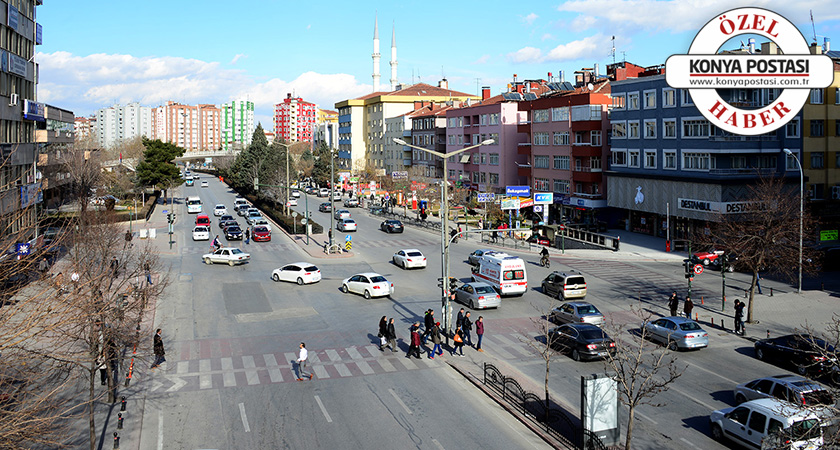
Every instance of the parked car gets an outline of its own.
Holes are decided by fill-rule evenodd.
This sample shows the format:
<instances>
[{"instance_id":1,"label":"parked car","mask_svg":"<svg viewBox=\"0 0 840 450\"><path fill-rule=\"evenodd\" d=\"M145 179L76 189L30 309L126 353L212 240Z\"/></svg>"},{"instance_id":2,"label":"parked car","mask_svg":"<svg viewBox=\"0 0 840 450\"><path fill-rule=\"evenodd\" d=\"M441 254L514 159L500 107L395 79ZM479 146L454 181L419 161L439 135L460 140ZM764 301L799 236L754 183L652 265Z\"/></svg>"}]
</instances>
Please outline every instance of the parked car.
<instances>
[{"instance_id":1,"label":"parked car","mask_svg":"<svg viewBox=\"0 0 840 450\"><path fill-rule=\"evenodd\" d=\"M207 226L196 226L192 232L192 239L195 241L210 240L210 228Z\"/></svg>"},{"instance_id":2,"label":"parked car","mask_svg":"<svg viewBox=\"0 0 840 450\"><path fill-rule=\"evenodd\" d=\"M316 283L321 280L321 272L315 265L307 262L298 262L289 264L273 270L272 275L272 279L276 282L282 281L295 282L299 285Z\"/></svg>"},{"instance_id":3,"label":"parked car","mask_svg":"<svg viewBox=\"0 0 840 450\"><path fill-rule=\"evenodd\" d=\"M835 355L835 348L823 340L807 334L791 334L773 338L759 340L753 345L756 358L763 361L770 361L780 364L793 366L799 375L817 375L830 372L837 362L831 355Z\"/></svg>"},{"instance_id":4,"label":"parked car","mask_svg":"<svg viewBox=\"0 0 840 450\"><path fill-rule=\"evenodd\" d=\"M548 275L541 283L543 293L551 297L555 297L559 299L584 299L587 293L587 290L585 278L581 274L569 273L559 271L555 271Z\"/></svg>"},{"instance_id":5,"label":"parked car","mask_svg":"<svg viewBox=\"0 0 840 450\"><path fill-rule=\"evenodd\" d=\"M692 259L693 259L697 262L701 263L705 266L708 266L711 262L715 260L726 252L722 249L718 248L712 248L706 251L697 252L692 255Z\"/></svg>"},{"instance_id":6,"label":"parked car","mask_svg":"<svg viewBox=\"0 0 840 450\"><path fill-rule=\"evenodd\" d=\"M328 202L324 202L319 205L318 210L321 212L330 212L332 209L332 207L330 203Z\"/></svg>"},{"instance_id":7,"label":"parked car","mask_svg":"<svg viewBox=\"0 0 840 450\"><path fill-rule=\"evenodd\" d=\"M551 245L551 241L547 238L543 236L537 235L531 235L530 237L526 239L526 242L544 246L549 246Z\"/></svg>"},{"instance_id":8,"label":"parked car","mask_svg":"<svg viewBox=\"0 0 840 450\"><path fill-rule=\"evenodd\" d=\"M243 240L243 233L240 227L236 225L230 225L224 229L224 233L227 240Z\"/></svg>"},{"instance_id":9,"label":"parked car","mask_svg":"<svg viewBox=\"0 0 840 450\"><path fill-rule=\"evenodd\" d=\"M290 198L286 203L287 207L296 206L298 205L298 203L297 199L293 198Z\"/></svg>"},{"instance_id":10,"label":"parked car","mask_svg":"<svg viewBox=\"0 0 840 450\"><path fill-rule=\"evenodd\" d=\"M776 398L797 405L809 406L826 405L834 405L834 399L831 391L818 383L796 375L788 374L779 375L761 378L736 386L734 390L735 403L740 404L746 401L764 398Z\"/></svg>"},{"instance_id":11,"label":"parked car","mask_svg":"<svg viewBox=\"0 0 840 450\"><path fill-rule=\"evenodd\" d=\"M391 219L393 220L388 220L381 222L380 229L388 233L401 233L404 231L404 227L401 221Z\"/></svg>"},{"instance_id":12,"label":"parked car","mask_svg":"<svg viewBox=\"0 0 840 450\"><path fill-rule=\"evenodd\" d=\"M466 305L471 309L475 309L498 308L501 303L501 297L489 284L482 282L469 282L463 284L454 291L456 296L456 301Z\"/></svg>"},{"instance_id":13,"label":"parked car","mask_svg":"<svg viewBox=\"0 0 840 450\"><path fill-rule=\"evenodd\" d=\"M490 249L480 249L472 252L468 257L468 263L472 265L477 265L482 256L487 255L494 253L498 253L498 251Z\"/></svg>"},{"instance_id":14,"label":"parked car","mask_svg":"<svg viewBox=\"0 0 840 450\"><path fill-rule=\"evenodd\" d=\"M390 282L381 275L376 273L362 273L350 277L342 281L341 291L345 293L351 292L361 294L367 299L374 297L389 296L393 294L394 290L393 283Z\"/></svg>"},{"instance_id":15,"label":"parked car","mask_svg":"<svg viewBox=\"0 0 840 450\"><path fill-rule=\"evenodd\" d=\"M342 219L337 222L336 228L341 231L357 231L357 226L356 222L352 219Z\"/></svg>"},{"instance_id":16,"label":"parked car","mask_svg":"<svg viewBox=\"0 0 840 450\"><path fill-rule=\"evenodd\" d=\"M348 208L353 207L359 207L359 201L357 197L352 197L344 200L344 206Z\"/></svg>"},{"instance_id":17,"label":"parked car","mask_svg":"<svg viewBox=\"0 0 840 450\"><path fill-rule=\"evenodd\" d=\"M237 248L225 248L223 247L211 253L205 254L201 257L206 264L221 263L226 263L232 266L238 264L242 264L249 261L250 255Z\"/></svg>"},{"instance_id":18,"label":"parked car","mask_svg":"<svg viewBox=\"0 0 840 450\"><path fill-rule=\"evenodd\" d=\"M749 448L774 449L784 448L801 450L821 448L824 443L820 416L812 409L791 404L775 398L766 398L746 402L734 407L720 409L712 412L709 417L712 437L719 441L727 439Z\"/></svg>"},{"instance_id":19,"label":"parked car","mask_svg":"<svg viewBox=\"0 0 840 450\"><path fill-rule=\"evenodd\" d=\"M222 216L227 214L227 210L225 205L223 204L217 204L214 208L214 216Z\"/></svg>"},{"instance_id":20,"label":"parked car","mask_svg":"<svg viewBox=\"0 0 840 450\"><path fill-rule=\"evenodd\" d=\"M337 209L334 214L334 218L337 219L347 219L351 218L351 214L348 210L344 209Z\"/></svg>"},{"instance_id":21,"label":"parked car","mask_svg":"<svg viewBox=\"0 0 840 450\"><path fill-rule=\"evenodd\" d=\"M301 194L299 190L292 190L291 193L292 198L294 198L296 199L301 197Z\"/></svg>"},{"instance_id":22,"label":"parked car","mask_svg":"<svg viewBox=\"0 0 840 450\"><path fill-rule=\"evenodd\" d=\"M547 338L552 347L569 354L575 361L607 358L610 354L614 355L616 351L615 342L605 331L595 325L580 323L569 323L550 329Z\"/></svg>"},{"instance_id":23,"label":"parked car","mask_svg":"<svg viewBox=\"0 0 840 450\"><path fill-rule=\"evenodd\" d=\"M252 235L252 239L256 242L264 242L271 241L271 229L263 225L258 225L253 228Z\"/></svg>"},{"instance_id":24,"label":"parked car","mask_svg":"<svg viewBox=\"0 0 840 450\"><path fill-rule=\"evenodd\" d=\"M682 317L671 316L661 318L651 322L646 322L642 325L646 334L651 340L667 345L670 350L703 348L708 346L708 333L699 326L695 321Z\"/></svg>"},{"instance_id":25,"label":"parked car","mask_svg":"<svg viewBox=\"0 0 840 450\"><path fill-rule=\"evenodd\" d=\"M394 264L403 268L403 269L418 268L425 268L427 265L426 257L417 249L402 249L393 254L392 260Z\"/></svg>"},{"instance_id":26,"label":"parked car","mask_svg":"<svg viewBox=\"0 0 840 450\"><path fill-rule=\"evenodd\" d=\"M220 217L218 221L219 226L221 227L224 222L227 221L231 221L231 220L235 221L235 218L231 215L224 215Z\"/></svg>"},{"instance_id":27,"label":"parked car","mask_svg":"<svg viewBox=\"0 0 840 450\"><path fill-rule=\"evenodd\" d=\"M606 321L603 315L593 304L586 302L567 302L557 307L553 308L549 315L549 321L557 323L587 323L598 326L602 325Z\"/></svg>"}]
</instances>

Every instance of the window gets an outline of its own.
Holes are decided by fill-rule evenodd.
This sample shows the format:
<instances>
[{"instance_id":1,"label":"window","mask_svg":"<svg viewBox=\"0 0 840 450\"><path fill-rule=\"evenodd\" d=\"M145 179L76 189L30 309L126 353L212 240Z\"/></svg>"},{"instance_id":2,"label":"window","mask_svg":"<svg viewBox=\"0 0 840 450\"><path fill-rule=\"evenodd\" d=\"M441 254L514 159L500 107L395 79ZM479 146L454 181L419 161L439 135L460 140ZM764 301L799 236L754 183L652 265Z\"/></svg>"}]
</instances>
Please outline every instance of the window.
<instances>
[{"instance_id":1,"label":"window","mask_svg":"<svg viewBox=\"0 0 840 450\"><path fill-rule=\"evenodd\" d=\"M662 101L663 107L676 107L676 91L673 89L663 89L662 93L663 103Z\"/></svg>"},{"instance_id":2,"label":"window","mask_svg":"<svg viewBox=\"0 0 840 450\"><path fill-rule=\"evenodd\" d=\"M810 154L811 168L814 169L822 169L824 166L824 154L821 152L814 152Z\"/></svg>"},{"instance_id":3,"label":"window","mask_svg":"<svg viewBox=\"0 0 840 450\"><path fill-rule=\"evenodd\" d=\"M639 137L639 122L637 121L628 121L628 138L631 139L638 139Z\"/></svg>"},{"instance_id":4,"label":"window","mask_svg":"<svg viewBox=\"0 0 840 450\"><path fill-rule=\"evenodd\" d=\"M633 93L628 93L627 96L627 109L630 110L638 110L639 108L639 94L640 93L637 92Z\"/></svg>"},{"instance_id":5,"label":"window","mask_svg":"<svg viewBox=\"0 0 840 450\"><path fill-rule=\"evenodd\" d=\"M569 145L569 132L553 132L553 143L555 146L564 145Z\"/></svg>"},{"instance_id":6,"label":"window","mask_svg":"<svg viewBox=\"0 0 840 450\"><path fill-rule=\"evenodd\" d=\"M681 92L682 99L681 100L681 104L682 106L693 105L693 101L687 89L682 89Z\"/></svg>"},{"instance_id":7,"label":"window","mask_svg":"<svg viewBox=\"0 0 840 450\"><path fill-rule=\"evenodd\" d=\"M756 411L753 411L750 417L749 422L749 428L758 432L763 433L765 429L766 421L766 416Z\"/></svg>"},{"instance_id":8,"label":"window","mask_svg":"<svg viewBox=\"0 0 840 450\"><path fill-rule=\"evenodd\" d=\"M553 160L553 168L556 170L569 170L569 166L570 158L569 156L554 156Z\"/></svg>"},{"instance_id":9,"label":"window","mask_svg":"<svg viewBox=\"0 0 840 450\"><path fill-rule=\"evenodd\" d=\"M639 150L630 150L628 151L629 155L629 161L628 166L631 167L637 167L637 169L640 165L640 154Z\"/></svg>"},{"instance_id":10,"label":"window","mask_svg":"<svg viewBox=\"0 0 840 450\"><path fill-rule=\"evenodd\" d=\"M489 124L491 125L495 125L499 124L499 113L491 113L489 116Z\"/></svg>"},{"instance_id":11,"label":"window","mask_svg":"<svg viewBox=\"0 0 840 450\"><path fill-rule=\"evenodd\" d=\"M569 121L569 107L557 107L551 109L552 119L553 122L562 121Z\"/></svg>"},{"instance_id":12,"label":"window","mask_svg":"<svg viewBox=\"0 0 840 450\"><path fill-rule=\"evenodd\" d=\"M813 104L823 104L824 102L824 90L822 89L812 89L811 92L810 99L810 103Z\"/></svg>"},{"instance_id":13,"label":"window","mask_svg":"<svg viewBox=\"0 0 840 450\"><path fill-rule=\"evenodd\" d=\"M485 172L481 172L479 182L482 183L486 183L486 178L487 180L486 174Z\"/></svg>"},{"instance_id":14,"label":"window","mask_svg":"<svg viewBox=\"0 0 840 450\"><path fill-rule=\"evenodd\" d=\"M676 151L670 150L672 151L663 151L663 168L670 170L677 170L677 160Z\"/></svg>"},{"instance_id":15,"label":"window","mask_svg":"<svg viewBox=\"0 0 840 450\"><path fill-rule=\"evenodd\" d=\"M656 107L656 90L649 90L644 92L644 109L651 109Z\"/></svg>"},{"instance_id":16,"label":"window","mask_svg":"<svg viewBox=\"0 0 840 450\"><path fill-rule=\"evenodd\" d=\"M479 172L472 172L472 181L473 183L478 184L479 182Z\"/></svg>"},{"instance_id":17,"label":"window","mask_svg":"<svg viewBox=\"0 0 840 450\"><path fill-rule=\"evenodd\" d=\"M549 190L549 180L544 178L534 178L534 188L535 190L545 192Z\"/></svg>"},{"instance_id":18,"label":"window","mask_svg":"<svg viewBox=\"0 0 840 450\"><path fill-rule=\"evenodd\" d=\"M810 120L810 137L820 137L824 136L824 120Z\"/></svg>"},{"instance_id":19,"label":"window","mask_svg":"<svg viewBox=\"0 0 840 450\"><path fill-rule=\"evenodd\" d=\"M602 168L601 163L601 157L591 157L590 160L590 166L591 170L596 171L594 170L599 170Z\"/></svg>"},{"instance_id":20,"label":"window","mask_svg":"<svg viewBox=\"0 0 840 450\"><path fill-rule=\"evenodd\" d=\"M569 180L565 180L553 179L553 192L564 194L568 194L570 186Z\"/></svg>"},{"instance_id":21,"label":"window","mask_svg":"<svg viewBox=\"0 0 840 450\"><path fill-rule=\"evenodd\" d=\"M731 159L731 168L734 169L743 169L747 168L747 158L744 156L732 156Z\"/></svg>"},{"instance_id":22,"label":"window","mask_svg":"<svg viewBox=\"0 0 840 450\"><path fill-rule=\"evenodd\" d=\"M611 138L614 139L621 139L626 138L626 128L627 126L626 122L621 121L621 122L611 122L612 129Z\"/></svg>"},{"instance_id":23,"label":"window","mask_svg":"<svg viewBox=\"0 0 840 450\"><path fill-rule=\"evenodd\" d=\"M705 171L709 170L710 166L710 155L707 153L689 153L683 152L683 170L688 170Z\"/></svg>"},{"instance_id":24,"label":"window","mask_svg":"<svg viewBox=\"0 0 840 450\"><path fill-rule=\"evenodd\" d=\"M612 109L615 110L622 110L625 108L626 96L623 94L616 94L616 95L612 97Z\"/></svg>"},{"instance_id":25,"label":"window","mask_svg":"<svg viewBox=\"0 0 840 450\"><path fill-rule=\"evenodd\" d=\"M786 155L786 170L790 171L791 170L798 170L798 165L793 155ZM795 152L793 153L797 153L799 152Z\"/></svg>"},{"instance_id":26,"label":"window","mask_svg":"<svg viewBox=\"0 0 840 450\"><path fill-rule=\"evenodd\" d=\"M487 154L485 153L481 153L480 156L480 164L484 165L487 164Z\"/></svg>"},{"instance_id":27,"label":"window","mask_svg":"<svg viewBox=\"0 0 840 450\"><path fill-rule=\"evenodd\" d=\"M768 169L775 169L777 165L777 156L768 156L759 156L757 159L757 168Z\"/></svg>"},{"instance_id":28,"label":"window","mask_svg":"<svg viewBox=\"0 0 840 450\"><path fill-rule=\"evenodd\" d=\"M666 138L672 139L676 138L676 119L663 119L663 137Z\"/></svg>"},{"instance_id":29,"label":"window","mask_svg":"<svg viewBox=\"0 0 840 450\"><path fill-rule=\"evenodd\" d=\"M656 158L656 150L644 150L644 168L649 169L654 169L657 167Z\"/></svg>"},{"instance_id":30,"label":"window","mask_svg":"<svg viewBox=\"0 0 840 450\"><path fill-rule=\"evenodd\" d=\"M453 169L449 169L448 172L448 178L454 178L455 174L455 170Z\"/></svg>"},{"instance_id":31,"label":"window","mask_svg":"<svg viewBox=\"0 0 840 450\"><path fill-rule=\"evenodd\" d=\"M787 137L799 138L799 119L795 118L786 124L785 128L786 132Z\"/></svg>"},{"instance_id":32,"label":"window","mask_svg":"<svg viewBox=\"0 0 840 450\"><path fill-rule=\"evenodd\" d=\"M497 153L490 153L489 156L489 164L492 165L499 165L499 154Z\"/></svg>"},{"instance_id":33,"label":"window","mask_svg":"<svg viewBox=\"0 0 840 450\"><path fill-rule=\"evenodd\" d=\"M644 137L647 139L655 139L657 135L656 124L656 118L651 120L645 120L644 125Z\"/></svg>"},{"instance_id":34,"label":"window","mask_svg":"<svg viewBox=\"0 0 840 450\"><path fill-rule=\"evenodd\" d=\"M548 122L549 120L549 112L548 108L543 110L534 110L533 113L533 122L537 123L541 123Z\"/></svg>"},{"instance_id":35,"label":"window","mask_svg":"<svg viewBox=\"0 0 840 450\"><path fill-rule=\"evenodd\" d=\"M549 145L549 133L547 132L537 132L533 133L533 145Z\"/></svg>"},{"instance_id":36,"label":"window","mask_svg":"<svg viewBox=\"0 0 840 450\"><path fill-rule=\"evenodd\" d=\"M490 172L492 173L489 173L489 183L492 185L498 185L499 183L499 174Z\"/></svg>"},{"instance_id":37,"label":"window","mask_svg":"<svg viewBox=\"0 0 840 450\"><path fill-rule=\"evenodd\" d=\"M627 166L627 150L611 150L611 166Z\"/></svg>"},{"instance_id":38,"label":"window","mask_svg":"<svg viewBox=\"0 0 840 450\"><path fill-rule=\"evenodd\" d=\"M584 139L585 132L575 132L575 145L581 145L586 143Z\"/></svg>"},{"instance_id":39,"label":"window","mask_svg":"<svg viewBox=\"0 0 840 450\"><path fill-rule=\"evenodd\" d=\"M683 138L709 137L709 122L706 120L683 120Z\"/></svg>"},{"instance_id":40,"label":"window","mask_svg":"<svg viewBox=\"0 0 840 450\"><path fill-rule=\"evenodd\" d=\"M482 114L480 118L480 122L482 126L487 125L488 123L488 115L486 114Z\"/></svg>"},{"instance_id":41,"label":"window","mask_svg":"<svg viewBox=\"0 0 840 450\"><path fill-rule=\"evenodd\" d=\"M534 168L541 169L548 169L549 167L549 156L545 156L541 155L542 156L534 156Z\"/></svg>"},{"instance_id":42,"label":"window","mask_svg":"<svg viewBox=\"0 0 840 450\"><path fill-rule=\"evenodd\" d=\"M602 145L601 136L602 132L599 130L593 130L592 132L591 130L590 145L593 146L600 146Z\"/></svg>"}]
</instances>

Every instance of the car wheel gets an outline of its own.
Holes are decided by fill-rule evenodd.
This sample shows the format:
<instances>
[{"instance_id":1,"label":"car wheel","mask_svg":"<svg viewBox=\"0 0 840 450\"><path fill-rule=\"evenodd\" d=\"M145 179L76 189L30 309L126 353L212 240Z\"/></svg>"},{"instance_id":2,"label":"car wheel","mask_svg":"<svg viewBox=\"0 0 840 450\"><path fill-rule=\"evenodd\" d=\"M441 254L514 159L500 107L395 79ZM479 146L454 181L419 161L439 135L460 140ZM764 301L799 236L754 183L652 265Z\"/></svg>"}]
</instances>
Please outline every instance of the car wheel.
<instances>
[{"instance_id":1,"label":"car wheel","mask_svg":"<svg viewBox=\"0 0 840 450\"><path fill-rule=\"evenodd\" d=\"M364 298L366 299L370 299L371 297L371 295L369 291L367 290L365 290L364 294Z\"/></svg>"},{"instance_id":2,"label":"car wheel","mask_svg":"<svg viewBox=\"0 0 840 450\"><path fill-rule=\"evenodd\" d=\"M232 261L228 261L228 265L232 267L234 266L234 261L230 260Z\"/></svg>"},{"instance_id":3,"label":"car wheel","mask_svg":"<svg viewBox=\"0 0 840 450\"><path fill-rule=\"evenodd\" d=\"M580 355L577 349L573 349L571 355L572 359L575 361L580 361Z\"/></svg>"},{"instance_id":4,"label":"car wheel","mask_svg":"<svg viewBox=\"0 0 840 450\"><path fill-rule=\"evenodd\" d=\"M735 401L736 405L740 405L740 404L745 402L746 400L745 396L743 394L739 393L735 395Z\"/></svg>"},{"instance_id":5,"label":"car wheel","mask_svg":"<svg viewBox=\"0 0 840 450\"><path fill-rule=\"evenodd\" d=\"M278 282L280 281L280 279L279 275L275 273L272 276L273 281Z\"/></svg>"},{"instance_id":6,"label":"car wheel","mask_svg":"<svg viewBox=\"0 0 840 450\"><path fill-rule=\"evenodd\" d=\"M212 264L211 259L209 258L204 258L204 263L208 265Z\"/></svg>"},{"instance_id":7,"label":"car wheel","mask_svg":"<svg viewBox=\"0 0 840 450\"><path fill-rule=\"evenodd\" d=\"M762 360L763 361L765 356L763 350L764 349L759 348L755 350L755 355L758 360Z\"/></svg>"},{"instance_id":8,"label":"car wheel","mask_svg":"<svg viewBox=\"0 0 840 450\"><path fill-rule=\"evenodd\" d=\"M401 263L402 267L403 270L407 270L406 262L404 261Z\"/></svg>"},{"instance_id":9,"label":"car wheel","mask_svg":"<svg viewBox=\"0 0 840 450\"><path fill-rule=\"evenodd\" d=\"M304 283L303 279L300 277L298 277L297 280L297 284L299 285L303 285Z\"/></svg>"},{"instance_id":10,"label":"car wheel","mask_svg":"<svg viewBox=\"0 0 840 450\"><path fill-rule=\"evenodd\" d=\"M702 263L704 266L708 266L710 262L711 261L707 258L705 258L702 262Z\"/></svg>"},{"instance_id":11,"label":"car wheel","mask_svg":"<svg viewBox=\"0 0 840 450\"><path fill-rule=\"evenodd\" d=\"M676 341L671 340L668 344L668 349L672 351L678 351L679 348L678 347Z\"/></svg>"},{"instance_id":12,"label":"car wheel","mask_svg":"<svg viewBox=\"0 0 840 450\"><path fill-rule=\"evenodd\" d=\"M711 429L711 433L714 440L718 441L722 441L724 437L723 431L722 430L720 426L716 424L712 424Z\"/></svg>"},{"instance_id":13,"label":"car wheel","mask_svg":"<svg viewBox=\"0 0 840 450\"><path fill-rule=\"evenodd\" d=\"M344 285L342 285L341 290L343 293L347 293L350 291L345 283Z\"/></svg>"},{"instance_id":14,"label":"car wheel","mask_svg":"<svg viewBox=\"0 0 840 450\"><path fill-rule=\"evenodd\" d=\"M808 373L808 368L806 365L800 364L795 364L796 372L801 376L806 376Z\"/></svg>"},{"instance_id":15,"label":"car wheel","mask_svg":"<svg viewBox=\"0 0 840 450\"><path fill-rule=\"evenodd\" d=\"M470 298L469 307L471 309L476 309L474 305L474 301L471 299Z\"/></svg>"}]
</instances>

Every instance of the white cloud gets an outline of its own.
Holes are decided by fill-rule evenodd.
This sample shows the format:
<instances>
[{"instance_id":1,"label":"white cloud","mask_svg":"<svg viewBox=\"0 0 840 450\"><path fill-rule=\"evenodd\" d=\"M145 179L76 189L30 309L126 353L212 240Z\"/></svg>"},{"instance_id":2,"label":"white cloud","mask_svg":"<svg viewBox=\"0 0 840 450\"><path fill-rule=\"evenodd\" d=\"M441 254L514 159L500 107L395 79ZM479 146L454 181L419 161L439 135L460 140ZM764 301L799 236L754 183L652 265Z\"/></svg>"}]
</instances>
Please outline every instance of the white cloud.
<instances>
[{"instance_id":1,"label":"white cloud","mask_svg":"<svg viewBox=\"0 0 840 450\"><path fill-rule=\"evenodd\" d=\"M539 16L533 12L522 18L523 22L528 26L531 26L534 22Z\"/></svg>"},{"instance_id":2,"label":"white cloud","mask_svg":"<svg viewBox=\"0 0 840 450\"><path fill-rule=\"evenodd\" d=\"M67 52L38 53L37 60L40 66L39 100L72 110L78 115L89 115L99 108L119 103L139 102L147 106L156 106L170 100L192 104L205 103L218 104L237 98L247 97L255 102L256 115L269 116L273 113L273 105L284 99L288 91L328 109L333 109L336 101L363 95L371 91L370 85L361 84L350 74L321 74L307 71L290 82L276 78L259 83L243 70L222 68L218 63L177 57L138 57L130 55L100 54L77 56Z\"/></svg>"},{"instance_id":3,"label":"white cloud","mask_svg":"<svg viewBox=\"0 0 840 450\"><path fill-rule=\"evenodd\" d=\"M577 32L584 31L591 28L596 24L597 20L594 16L578 15L571 23L570 27L572 30Z\"/></svg>"},{"instance_id":4,"label":"white cloud","mask_svg":"<svg viewBox=\"0 0 840 450\"><path fill-rule=\"evenodd\" d=\"M480 57L471 63L471 64L476 65L486 64L490 60L491 56L489 54L485 54Z\"/></svg>"},{"instance_id":5,"label":"white cloud","mask_svg":"<svg viewBox=\"0 0 840 450\"><path fill-rule=\"evenodd\" d=\"M552 34L548 33L546 33L542 35L541 40L544 41L556 38Z\"/></svg>"},{"instance_id":6,"label":"white cloud","mask_svg":"<svg viewBox=\"0 0 840 450\"><path fill-rule=\"evenodd\" d=\"M542 55L542 51L540 49L532 47L525 47L507 55L509 60L515 63L530 63L537 62L541 59Z\"/></svg>"},{"instance_id":7,"label":"white cloud","mask_svg":"<svg viewBox=\"0 0 840 450\"><path fill-rule=\"evenodd\" d=\"M239 60L243 58L247 58L247 55L243 54L236 54L230 62L229 64L232 65L236 65Z\"/></svg>"},{"instance_id":8,"label":"white cloud","mask_svg":"<svg viewBox=\"0 0 840 450\"><path fill-rule=\"evenodd\" d=\"M597 55L602 47L605 52L609 45L602 35L598 34L578 40L559 45L545 53L540 49L532 47L525 47L507 55L510 61L516 63L529 63L554 62L578 59L592 55Z\"/></svg>"}]
</instances>

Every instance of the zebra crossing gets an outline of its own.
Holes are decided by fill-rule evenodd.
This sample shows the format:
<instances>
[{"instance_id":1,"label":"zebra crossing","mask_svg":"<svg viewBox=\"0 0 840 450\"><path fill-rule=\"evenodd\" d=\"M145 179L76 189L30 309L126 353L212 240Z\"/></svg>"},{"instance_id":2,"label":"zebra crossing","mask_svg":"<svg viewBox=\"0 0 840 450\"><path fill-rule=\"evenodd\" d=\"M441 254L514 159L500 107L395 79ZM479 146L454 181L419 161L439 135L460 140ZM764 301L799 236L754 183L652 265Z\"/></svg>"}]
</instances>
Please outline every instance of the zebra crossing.
<instances>
[{"instance_id":1,"label":"zebra crossing","mask_svg":"<svg viewBox=\"0 0 840 450\"><path fill-rule=\"evenodd\" d=\"M389 239L367 240L359 240L353 239L353 248L394 248L396 245L403 248L412 248L433 247L440 248L440 239Z\"/></svg>"},{"instance_id":2,"label":"zebra crossing","mask_svg":"<svg viewBox=\"0 0 840 450\"><path fill-rule=\"evenodd\" d=\"M249 245L242 243L235 243L237 244L228 243L223 245L239 248L248 253L273 252L287 252L299 247L291 243L285 243L263 242L258 243L254 242ZM181 253L184 255L206 254L212 252L212 246L208 244L206 245L189 245L185 246L181 249Z\"/></svg>"},{"instance_id":3,"label":"zebra crossing","mask_svg":"<svg viewBox=\"0 0 840 450\"><path fill-rule=\"evenodd\" d=\"M640 292L646 297L655 296L667 296L674 291L682 292L686 285L685 281L670 277L663 273L642 268L635 265L619 261L593 261L578 259L563 260L563 264L581 272L587 276L593 276L607 281L620 287L629 294L634 294ZM709 290L694 286L693 291L696 296L712 297L717 294Z\"/></svg>"}]
</instances>

